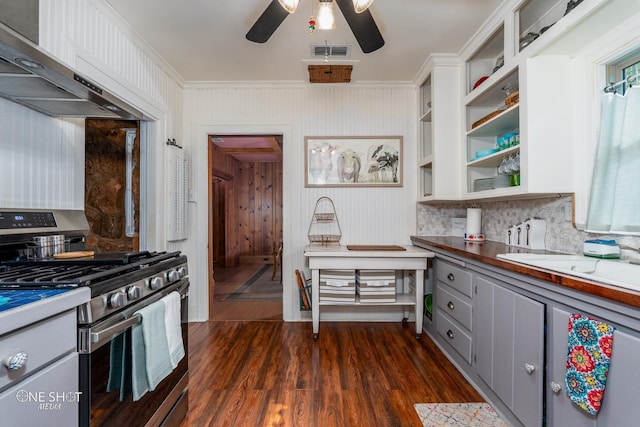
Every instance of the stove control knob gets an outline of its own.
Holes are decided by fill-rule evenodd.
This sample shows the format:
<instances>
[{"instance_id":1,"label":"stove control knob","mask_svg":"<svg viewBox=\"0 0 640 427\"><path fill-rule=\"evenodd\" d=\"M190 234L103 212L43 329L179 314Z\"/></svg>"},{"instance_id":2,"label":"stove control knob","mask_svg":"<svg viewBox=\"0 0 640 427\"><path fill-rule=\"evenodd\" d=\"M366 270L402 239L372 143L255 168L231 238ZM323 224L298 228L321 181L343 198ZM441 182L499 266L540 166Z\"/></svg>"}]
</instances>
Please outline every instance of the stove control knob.
<instances>
[{"instance_id":1,"label":"stove control knob","mask_svg":"<svg viewBox=\"0 0 640 427\"><path fill-rule=\"evenodd\" d=\"M188 272L187 267L183 266L179 266L181 267L178 267L177 271L180 278L183 278L188 275Z\"/></svg>"},{"instance_id":2,"label":"stove control knob","mask_svg":"<svg viewBox=\"0 0 640 427\"><path fill-rule=\"evenodd\" d=\"M152 290L156 290L162 288L164 284L164 281L162 277L157 276L150 279L149 284L149 288Z\"/></svg>"},{"instance_id":3,"label":"stove control knob","mask_svg":"<svg viewBox=\"0 0 640 427\"><path fill-rule=\"evenodd\" d=\"M141 291L140 287L136 285L127 288L127 296L129 300L135 300L141 297L142 292Z\"/></svg>"},{"instance_id":4,"label":"stove control knob","mask_svg":"<svg viewBox=\"0 0 640 427\"><path fill-rule=\"evenodd\" d=\"M119 308L123 306L125 302L125 293L123 292L115 292L108 296L107 303L108 307L114 309L115 309Z\"/></svg>"},{"instance_id":5,"label":"stove control knob","mask_svg":"<svg viewBox=\"0 0 640 427\"><path fill-rule=\"evenodd\" d=\"M174 282L180 279L179 274L177 270L171 270L166 273L166 277L169 282Z\"/></svg>"}]
</instances>

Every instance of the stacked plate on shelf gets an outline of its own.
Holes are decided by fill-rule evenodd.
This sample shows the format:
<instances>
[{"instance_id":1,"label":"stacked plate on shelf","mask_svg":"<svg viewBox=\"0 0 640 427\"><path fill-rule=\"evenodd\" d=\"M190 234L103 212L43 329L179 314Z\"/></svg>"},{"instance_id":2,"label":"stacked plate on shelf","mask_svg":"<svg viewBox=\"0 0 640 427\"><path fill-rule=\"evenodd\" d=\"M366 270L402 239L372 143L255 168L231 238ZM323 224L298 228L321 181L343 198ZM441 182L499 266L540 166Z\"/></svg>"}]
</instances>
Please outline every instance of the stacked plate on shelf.
<instances>
[{"instance_id":1,"label":"stacked plate on shelf","mask_svg":"<svg viewBox=\"0 0 640 427\"><path fill-rule=\"evenodd\" d=\"M505 188L510 186L510 176L508 175L501 174L494 177L488 178L483 178L474 180L473 187L473 192L489 190L499 188Z\"/></svg>"},{"instance_id":2,"label":"stacked plate on shelf","mask_svg":"<svg viewBox=\"0 0 640 427\"><path fill-rule=\"evenodd\" d=\"M475 192L489 190L493 189L493 178L481 178L483 179L478 179L474 180L473 185L473 191Z\"/></svg>"}]
</instances>

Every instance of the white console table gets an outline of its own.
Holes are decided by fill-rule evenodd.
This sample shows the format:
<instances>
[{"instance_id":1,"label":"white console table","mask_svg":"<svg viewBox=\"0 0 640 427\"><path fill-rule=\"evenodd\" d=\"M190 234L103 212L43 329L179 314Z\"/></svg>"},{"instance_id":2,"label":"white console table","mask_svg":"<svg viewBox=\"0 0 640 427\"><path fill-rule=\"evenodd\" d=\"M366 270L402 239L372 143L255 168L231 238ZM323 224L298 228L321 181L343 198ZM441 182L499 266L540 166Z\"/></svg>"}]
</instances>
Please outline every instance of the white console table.
<instances>
[{"instance_id":1,"label":"white console table","mask_svg":"<svg viewBox=\"0 0 640 427\"><path fill-rule=\"evenodd\" d=\"M423 319L422 310L424 294L424 273L428 267L428 258L433 258L435 254L422 248L414 246L402 246L403 250L349 250L347 246L314 244L306 245L304 254L308 259L308 265L311 271L312 281L312 310L313 338L318 339L320 315L320 305L390 305L414 307L415 313L416 338L421 338ZM345 303L326 301L320 302L319 282L321 269L353 270L366 269L377 269L415 271L415 294L398 294L395 302L379 303L363 303L357 300L351 303ZM409 311L408 307L405 311L404 322L408 317ZM404 282L402 288L406 288Z\"/></svg>"}]
</instances>

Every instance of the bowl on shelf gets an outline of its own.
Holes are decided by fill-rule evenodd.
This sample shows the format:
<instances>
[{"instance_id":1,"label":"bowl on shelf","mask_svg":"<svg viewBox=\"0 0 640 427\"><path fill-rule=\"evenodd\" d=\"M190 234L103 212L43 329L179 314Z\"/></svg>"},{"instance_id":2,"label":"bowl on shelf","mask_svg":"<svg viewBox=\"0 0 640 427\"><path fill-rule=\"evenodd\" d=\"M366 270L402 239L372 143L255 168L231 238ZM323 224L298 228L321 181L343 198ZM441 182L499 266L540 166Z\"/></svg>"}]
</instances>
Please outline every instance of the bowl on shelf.
<instances>
[{"instance_id":1,"label":"bowl on shelf","mask_svg":"<svg viewBox=\"0 0 640 427\"><path fill-rule=\"evenodd\" d=\"M479 86L485 81L487 80L489 76L482 76L477 80L473 86L473 89L475 89Z\"/></svg>"},{"instance_id":2,"label":"bowl on shelf","mask_svg":"<svg viewBox=\"0 0 640 427\"><path fill-rule=\"evenodd\" d=\"M495 153L498 151L497 148L491 148L493 149L489 149L477 151L475 153L475 159L479 159Z\"/></svg>"},{"instance_id":3,"label":"bowl on shelf","mask_svg":"<svg viewBox=\"0 0 640 427\"><path fill-rule=\"evenodd\" d=\"M539 34L532 32L530 32L520 38L519 43L519 49L522 50L530 44L536 39L539 37Z\"/></svg>"}]
</instances>

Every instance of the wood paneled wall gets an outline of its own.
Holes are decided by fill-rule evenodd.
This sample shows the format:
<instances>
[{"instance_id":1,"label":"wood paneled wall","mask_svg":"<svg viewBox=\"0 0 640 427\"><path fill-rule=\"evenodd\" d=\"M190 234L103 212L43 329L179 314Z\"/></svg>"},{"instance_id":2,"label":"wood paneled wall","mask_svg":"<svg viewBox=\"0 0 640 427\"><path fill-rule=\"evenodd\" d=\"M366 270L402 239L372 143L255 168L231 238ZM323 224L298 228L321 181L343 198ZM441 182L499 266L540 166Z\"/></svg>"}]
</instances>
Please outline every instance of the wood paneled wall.
<instances>
[{"instance_id":1,"label":"wood paneled wall","mask_svg":"<svg viewBox=\"0 0 640 427\"><path fill-rule=\"evenodd\" d=\"M282 163L260 162L261 163L243 162L239 166L234 183L235 184L238 210L237 215L239 233L238 238L238 247L240 255L248 255L252 256L272 254L274 242L282 241Z\"/></svg>"},{"instance_id":2,"label":"wood paneled wall","mask_svg":"<svg viewBox=\"0 0 640 427\"><path fill-rule=\"evenodd\" d=\"M209 200L211 204L210 211L211 234L209 238L212 251L212 257L218 265L227 267L238 265L240 257L256 257L272 254L274 242L282 241L282 217L283 207L282 196L283 186L281 162L240 162L228 155L221 153L213 144L209 144L210 184Z\"/></svg>"}]
</instances>

